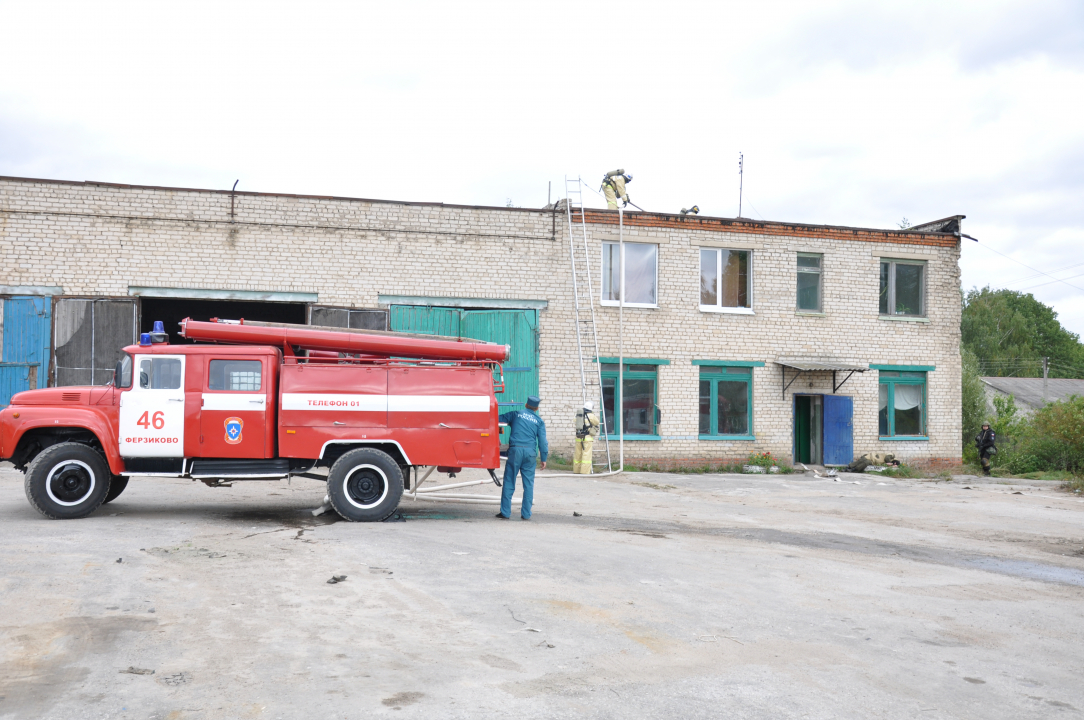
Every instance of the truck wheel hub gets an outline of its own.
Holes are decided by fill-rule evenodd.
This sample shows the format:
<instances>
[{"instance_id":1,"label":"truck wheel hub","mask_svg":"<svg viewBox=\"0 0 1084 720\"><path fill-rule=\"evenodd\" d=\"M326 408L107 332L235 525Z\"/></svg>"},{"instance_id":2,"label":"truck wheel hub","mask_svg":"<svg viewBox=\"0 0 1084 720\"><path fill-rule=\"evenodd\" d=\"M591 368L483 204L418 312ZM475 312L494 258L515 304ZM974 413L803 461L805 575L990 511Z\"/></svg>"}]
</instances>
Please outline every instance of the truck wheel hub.
<instances>
[{"instance_id":1,"label":"truck wheel hub","mask_svg":"<svg viewBox=\"0 0 1084 720\"><path fill-rule=\"evenodd\" d=\"M54 500L65 505L77 504L86 498L92 491L95 485L93 474L81 463L69 462L54 469L49 480L48 489Z\"/></svg>"},{"instance_id":2,"label":"truck wheel hub","mask_svg":"<svg viewBox=\"0 0 1084 720\"><path fill-rule=\"evenodd\" d=\"M378 502L386 492L384 479L380 474L368 468L356 470L350 475L346 483L346 490L351 500L356 504L362 506L369 506Z\"/></svg>"}]
</instances>

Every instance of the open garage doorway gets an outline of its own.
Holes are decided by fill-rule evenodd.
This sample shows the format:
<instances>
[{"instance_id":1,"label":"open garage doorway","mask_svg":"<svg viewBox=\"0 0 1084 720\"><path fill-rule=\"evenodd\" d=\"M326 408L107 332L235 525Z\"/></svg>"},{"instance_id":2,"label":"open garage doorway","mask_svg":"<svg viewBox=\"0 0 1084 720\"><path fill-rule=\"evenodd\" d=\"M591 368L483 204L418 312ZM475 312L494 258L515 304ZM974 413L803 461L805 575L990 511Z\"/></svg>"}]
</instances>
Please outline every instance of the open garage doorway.
<instances>
[{"instance_id":1,"label":"open garage doorway","mask_svg":"<svg viewBox=\"0 0 1084 720\"><path fill-rule=\"evenodd\" d=\"M207 321L212 318L233 319L300 324L306 324L307 314L307 305L302 303L166 298L143 297L141 301L139 328L140 332L151 332L155 320L162 320L171 343L178 344L189 342L179 335L179 322L186 318L201 321Z\"/></svg>"}]
</instances>

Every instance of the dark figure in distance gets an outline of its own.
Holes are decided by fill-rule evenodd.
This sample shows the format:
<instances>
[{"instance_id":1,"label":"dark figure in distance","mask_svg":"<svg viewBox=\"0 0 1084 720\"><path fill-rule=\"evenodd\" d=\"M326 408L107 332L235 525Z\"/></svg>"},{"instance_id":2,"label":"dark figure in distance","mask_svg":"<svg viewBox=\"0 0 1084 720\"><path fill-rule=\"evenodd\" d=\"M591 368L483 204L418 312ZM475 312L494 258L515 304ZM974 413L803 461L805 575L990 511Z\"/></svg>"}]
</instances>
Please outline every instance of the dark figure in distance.
<instances>
[{"instance_id":1,"label":"dark figure in distance","mask_svg":"<svg viewBox=\"0 0 1084 720\"><path fill-rule=\"evenodd\" d=\"M997 450L995 446L995 433L991 428L989 424L984 422L981 430L975 441L979 452L980 460L983 469L984 475L989 476L991 472L990 456L996 454Z\"/></svg>"}]
</instances>

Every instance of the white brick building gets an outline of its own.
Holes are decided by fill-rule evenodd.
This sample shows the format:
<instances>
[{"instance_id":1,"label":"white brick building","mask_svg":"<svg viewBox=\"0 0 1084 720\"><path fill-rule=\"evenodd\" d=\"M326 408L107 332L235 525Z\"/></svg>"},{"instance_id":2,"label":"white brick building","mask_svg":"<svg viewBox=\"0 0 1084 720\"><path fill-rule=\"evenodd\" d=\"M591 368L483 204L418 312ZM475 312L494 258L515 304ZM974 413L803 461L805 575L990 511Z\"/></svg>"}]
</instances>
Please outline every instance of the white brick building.
<instances>
[{"instance_id":1,"label":"white brick building","mask_svg":"<svg viewBox=\"0 0 1084 720\"><path fill-rule=\"evenodd\" d=\"M0 405L20 383L106 383L117 347L156 319L171 321L189 314L361 326L385 322L383 314L340 312L327 307L389 312L391 328L476 334L516 332L519 357L510 362L508 403L537 386L555 453L570 455L580 386L574 329L567 221L563 211L480 207L0 178L0 294L7 298ZM952 464L960 459L960 337L959 216L900 232L646 213L624 215L627 296L624 317L625 390L618 422L625 425L627 459L696 464L741 459L756 451L817 462L847 453L841 433L853 432L853 452L886 451L924 465ZM602 278L616 274L603 266L618 236L617 211L587 211L600 344L611 404L618 311Z\"/></svg>"}]
</instances>

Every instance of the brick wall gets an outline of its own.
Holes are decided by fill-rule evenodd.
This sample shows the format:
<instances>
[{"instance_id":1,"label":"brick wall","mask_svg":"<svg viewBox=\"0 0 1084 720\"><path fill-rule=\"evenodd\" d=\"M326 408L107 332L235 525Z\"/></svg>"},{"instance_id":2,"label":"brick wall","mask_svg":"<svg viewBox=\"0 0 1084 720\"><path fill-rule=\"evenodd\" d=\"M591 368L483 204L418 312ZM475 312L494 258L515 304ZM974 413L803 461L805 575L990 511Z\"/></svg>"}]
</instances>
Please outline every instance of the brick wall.
<instances>
[{"instance_id":1,"label":"brick wall","mask_svg":"<svg viewBox=\"0 0 1084 720\"><path fill-rule=\"evenodd\" d=\"M826 355L867 366L871 363L937 366L928 376L928 441L890 442L877 440L877 370L854 375L838 392L854 397L854 451L883 451L920 462L960 457L960 287L957 239L946 235L635 214L626 217L625 241L659 244L658 308L625 308L624 355L671 360L659 368L660 441L626 442L627 458L736 459L765 450L790 458L793 392L832 393L830 372L804 376L783 395L778 357ZM563 215L537 210L471 207L248 193L237 193L231 222L229 192L8 179L0 179L0 285L61 285L66 295L127 296L129 286L140 286L318 293L320 304L374 307L380 294L549 300L541 316L540 392L554 452L571 455L573 417L580 395L573 316L567 225ZM698 437L698 369L693 359L754 360L766 363L754 369L754 441L700 441ZM753 316L699 311L699 243L753 250ZM889 320L878 317L878 263L881 256L926 260L928 322ZM796 252L824 253L824 315L807 317L795 313ZM588 211L587 216L597 298L602 241L617 237L616 212ZM617 308L596 307L602 356L617 355Z\"/></svg>"}]
</instances>

